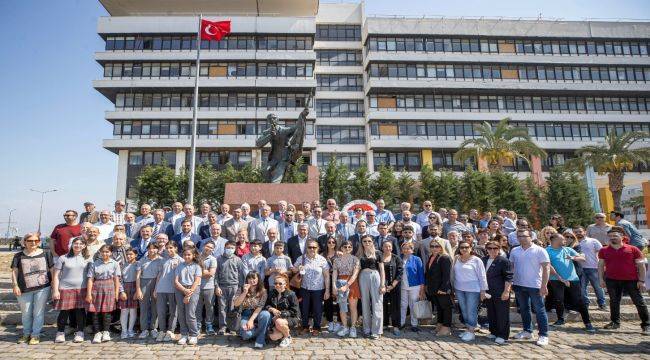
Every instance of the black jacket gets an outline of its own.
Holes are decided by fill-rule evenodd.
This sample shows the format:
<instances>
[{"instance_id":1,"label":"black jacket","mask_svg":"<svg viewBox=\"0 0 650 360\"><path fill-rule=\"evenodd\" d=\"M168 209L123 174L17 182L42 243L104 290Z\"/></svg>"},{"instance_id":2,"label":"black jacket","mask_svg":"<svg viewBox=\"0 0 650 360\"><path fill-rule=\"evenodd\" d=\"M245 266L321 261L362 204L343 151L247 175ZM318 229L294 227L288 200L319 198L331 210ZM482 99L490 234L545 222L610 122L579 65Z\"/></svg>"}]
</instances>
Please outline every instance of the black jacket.
<instances>
[{"instance_id":1,"label":"black jacket","mask_svg":"<svg viewBox=\"0 0 650 360\"><path fill-rule=\"evenodd\" d=\"M426 291L429 296L433 296L437 294L438 291L442 291L446 293L450 293L452 289L450 275L451 275L452 261L448 255L438 255L434 262L429 266L430 257L424 265L425 267L425 279Z\"/></svg>"},{"instance_id":2,"label":"black jacket","mask_svg":"<svg viewBox=\"0 0 650 360\"><path fill-rule=\"evenodd\" d=\"M294 292L288 289L283 292L278 299L278 292L276 289L272 289L270 292L264 309L268 311L269 308L275 308L281 312L281 318L299 320L300 318L300 314L299 305L297 297Z\"/></svg>"},{"instance_id":3,"label":"black jacket","mask_svg":"<svg viewBox=\"0 0 650 360\"><path fill-rule=\"evenodd\" d=\"M261 252L263 256L267 259L275 254L274 253L273 249L269 246L271 246L270 241L268 241L262 244L262 250ZM285 244L283 253L287 256L287 244ZM277 239L276 242L281 240Z\"/></svg>"},{"instance_id":4,"label":"black jacket","mask_svg":"<svg viewBox=\"0 0 650 360\"><path fill-rule=\"evenodd\" d=\"M392 284L394 280L398 280L398 284L393 291L399 291L403 273L404 269L403 268L403 262L401 258L394 254L391 257L391 261L387 263L384 263L385 279L385 285L388 286Z\"/></svg>"},{"instance_id":5,"label":"black jacket","mask_svg":"<svg viewBox=\"0 0 650 360\"><path fill-rule=\"evenodd\" d=\"M488 293L493 297L500 297L504 290L505 286L505 282L513 282L513 273L511 263L508 259L500 255L493 260L493 261L489 269L486 269L486 275L488 287ZM486 267L487 267L488 256L481 259Z\"/></svg>"},{"instance_id":6,"label":"black jacket","mask_svg":"<svg viewBox=\"0 0 650 360\"><path fill-rule=\"evenodd\" d=\"M292 263L295 263L296 261L303 253L300 248L298 235L295 235L288 239L286 244L285 247L285 252L291 259ZM305 244L305 251L307 250L306 248L307 244Z\"/></svg>"}]
</instances>

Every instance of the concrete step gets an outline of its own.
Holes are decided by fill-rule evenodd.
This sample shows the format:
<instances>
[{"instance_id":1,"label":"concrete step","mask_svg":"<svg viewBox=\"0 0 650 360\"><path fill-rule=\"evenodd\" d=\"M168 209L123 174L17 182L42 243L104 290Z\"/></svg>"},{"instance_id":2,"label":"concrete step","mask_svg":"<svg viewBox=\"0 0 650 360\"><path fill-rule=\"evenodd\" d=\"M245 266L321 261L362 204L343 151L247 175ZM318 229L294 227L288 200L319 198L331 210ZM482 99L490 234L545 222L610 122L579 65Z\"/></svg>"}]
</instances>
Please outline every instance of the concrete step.
<instances>
[{"instance_id":1,"label":"concrete step","mask_svg":"<svg viewBox=\"0 0 650 360\"><path fill-rule=\"evenodd\" d=\"M15 300L10 300L8 301L0 301L0 311L20 311L20 307L18 302Z\"/></svg>"},{"instance_id":2,"label":"concrete step","mask_svg":"<svg viewBox=\"0 0 650 360\"><path fill-rule=\"evenodd\" d=\"M21 319L21 315L19 311L0 311L0 326L16 325L20 325L22 323ZM58 315L58 311L48 310L45 314L45 324L49 325L56 324L56 320Z\"/></svg>"}]
</instances>

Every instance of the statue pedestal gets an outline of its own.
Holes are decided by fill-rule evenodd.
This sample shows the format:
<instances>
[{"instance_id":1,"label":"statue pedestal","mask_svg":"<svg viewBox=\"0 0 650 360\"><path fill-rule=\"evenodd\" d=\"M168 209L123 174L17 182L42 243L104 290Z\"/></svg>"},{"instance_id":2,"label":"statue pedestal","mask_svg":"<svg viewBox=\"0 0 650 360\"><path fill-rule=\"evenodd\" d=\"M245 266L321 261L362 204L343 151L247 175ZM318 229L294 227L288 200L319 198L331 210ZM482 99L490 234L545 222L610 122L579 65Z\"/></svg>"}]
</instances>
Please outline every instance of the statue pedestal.
<instances>
[{"instance_id":1,"label":"statue pedestal","mask_svg":"<svg viewBox=\"0 0 650 360\"><path fill-rule=\"evenodd\" d=\"M233 208L239 207L242 203L250 203L252 211L257 210L257 202L263 198L276 212L278 201L283 200L295 205L298 209L303 201L310 201L319 200L319 172L317 166L308 166L307 173L307 183L228 183L225 187L224 203L228 204Z\"/></svg>"}]
</instances>

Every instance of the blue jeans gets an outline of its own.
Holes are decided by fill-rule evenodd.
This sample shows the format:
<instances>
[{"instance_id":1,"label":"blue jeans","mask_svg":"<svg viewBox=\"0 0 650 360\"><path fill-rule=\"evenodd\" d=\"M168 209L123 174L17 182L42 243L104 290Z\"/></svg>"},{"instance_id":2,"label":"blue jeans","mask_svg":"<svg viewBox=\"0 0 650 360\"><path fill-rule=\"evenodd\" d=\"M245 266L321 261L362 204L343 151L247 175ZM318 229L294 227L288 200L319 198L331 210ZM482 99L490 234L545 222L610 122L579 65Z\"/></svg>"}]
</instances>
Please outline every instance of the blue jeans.
<instances>
[{"instance_id":1,"label":"blue jeans","mask_svg":"<svg viewBox=\"0 0 650 360\"><path fill-rule=\"evenodd\" d=\"M604 290L600 286L599 282L598 269L583 268L583 272L580 278L582 293L583 302L589 307L588 290L588 285L591 284L596 294L597 300L597 304L600 306L605 305L605 297Z\"/></svg>"},{"instance_id":2,"label":"blue jeans","mask_svg":"<svg viewBox=\"0 0 650 360\"><path fill-rule=\"evenodd\" d=\"M344 286L348 284L347 280L339 279L340 280L336 280L336 284L337 290L339 290L337 293L337 299L336 299L339 306L339 309L341 313L347 313L348 311L348 304L349 288L346 292L341 292L339 289Z\"/></svg>"},{"instance_id":3,"label":"blue jeans","mask_svg":"<svg viewBox=\"0 0 650 360\"><path fill-rule=\"evenodd\" d=\"M460 290L456 290L455 292L462 314L465 325L470 328L474 328L477 326L478 316L478 307L480 300L480 292L469 292Z\"/></svg>"},{"instance_id":4,"label":"blue jeans","mask_svg":"<svg viewBox=\"0 0 650 360\"><path fill-rule=\"evenodd\" d=\"M540 336L548 336L548 318L544 303L544 299L540 294L540 289L514 285L513 288L520 307L520 312L523 325L523 330L532 334L532 326L531 303L536 315L539 333Z\"/></svg>"},{"instance_id":5,"label":"blue jeans","mask_svg":"<svg viewBox=\"0 0 650 360\"><path fill-rule=\"evenodd\" d=\"M260 344L265 345L265 341L267 332L272 318L271 314L265 310L261 311L256 318L257 325L255 328L248 330L243 330L244 325L247 323L251 316L253 311L251 310L247 310L242 312L241 324L239 332L243 340L248 340L255 337L255 342Z\"/></svg>"},{"instance_id":6,"label":"blue jeans","mask_svg":"<svg viewBox=\"0 0 650 360\"><path fill-rule=\"evenodd\" d=\"M50 286L39 290L22 293L23 294L17 298L20 306L23 328L23 335L36 337L40 336L44 324L45 308L50 292Z\"/></svg>"}]
</instances>

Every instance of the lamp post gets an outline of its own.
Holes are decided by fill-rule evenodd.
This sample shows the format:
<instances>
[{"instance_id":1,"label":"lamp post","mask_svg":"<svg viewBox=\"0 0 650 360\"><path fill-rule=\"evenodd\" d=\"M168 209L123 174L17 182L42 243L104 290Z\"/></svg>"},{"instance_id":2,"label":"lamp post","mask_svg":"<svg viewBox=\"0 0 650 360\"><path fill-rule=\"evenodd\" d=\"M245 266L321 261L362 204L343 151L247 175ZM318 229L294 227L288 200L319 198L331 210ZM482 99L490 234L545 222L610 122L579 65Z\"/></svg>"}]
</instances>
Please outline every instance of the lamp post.
<instances>
[{"instance_id":1,"label":"lamp post","mask_svg":"<svg viewBox=\"0 0 650 360\"><path fill-rule=\"evenodd\" d=\"M9 239L10 235L11 223L11 219L12 213L17 209L9 209L9 216L7 224L8 224L7 227L6 238Z\"/></svg>"},{"instance_id":2,"label":"lamp post","mask_svg":"<svg viewBox=\"0 0 650 360\"><path fill-rule=\"evenodd\" d=\"M41 195L41 199L39 215L38 229L39 237L41 233L41 231L42 211L44 199L45 194L58 191L58 189L54 189L43 191L36 190L34 189L30 189L30 191L40 193Z\"/></svg>"}]
</instances>

